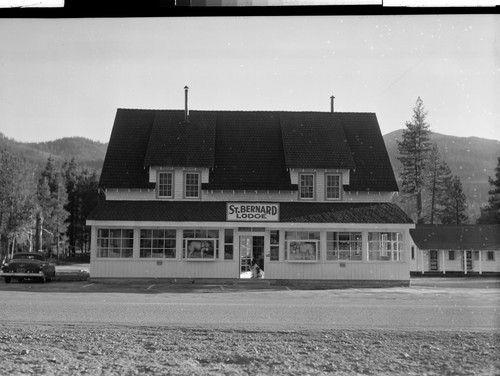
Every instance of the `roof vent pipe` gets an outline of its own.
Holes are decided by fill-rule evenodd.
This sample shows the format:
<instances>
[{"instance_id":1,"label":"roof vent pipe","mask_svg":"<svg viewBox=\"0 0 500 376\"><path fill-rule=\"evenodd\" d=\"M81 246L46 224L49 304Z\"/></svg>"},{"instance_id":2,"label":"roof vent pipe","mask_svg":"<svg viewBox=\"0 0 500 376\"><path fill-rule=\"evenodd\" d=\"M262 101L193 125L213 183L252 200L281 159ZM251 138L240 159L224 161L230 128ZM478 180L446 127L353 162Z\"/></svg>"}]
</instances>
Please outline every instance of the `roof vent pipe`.
<instances>
[{"instance_id":1,"label":"roof vent pipe","mask_svg":"<svg viewBox=\"0 0 500 376\"><path fill-rule=\"evenodd\" d=\"M188 90L189 90L188 86L186 86L184 87L185 93L185 123L188 123L189 121L189 117L188 100Z\"/></svg>"},{"instance_id":2,"label":"roof vent pipe","mask_svg":"<svg viewBox=\"0 0 500 376\"><path fill-rule=\"evenodd\" d=\"M334 101L335 97L333 95L330 97L331 101L331 111L333 114L334 110Z\"/></svg>"}]
</instances>

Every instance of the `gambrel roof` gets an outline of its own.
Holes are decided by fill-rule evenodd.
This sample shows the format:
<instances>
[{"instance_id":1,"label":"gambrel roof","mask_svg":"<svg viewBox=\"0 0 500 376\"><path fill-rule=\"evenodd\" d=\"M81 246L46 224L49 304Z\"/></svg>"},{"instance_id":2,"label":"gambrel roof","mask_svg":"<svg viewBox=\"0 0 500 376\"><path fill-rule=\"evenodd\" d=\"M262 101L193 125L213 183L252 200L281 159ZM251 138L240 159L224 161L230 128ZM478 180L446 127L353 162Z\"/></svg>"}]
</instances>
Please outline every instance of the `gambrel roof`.
<instances>
[{"instance_id":1,"label":"gambrel roof","mask_svg":"<svg viewBox=\"0 0 500 376\"><path fill-rule=\"evenodd\" d=\"M291 184L289 169L349 169L351 182L343 188L348 191L398 191L397 185L375 114L369 113L293 112L273 111L189 111L189 123L184 123L184 110L154 110L118 109L101 175L100 188L154 188L148 179L149 167L159 166L180 167L197 167L209 169L209 182L203 185L202 189L265 190L297 190L297 185Z\"/></svg>"},{"instance_id":2,"label":"gambrel roof","mask_svg":"<svg viewBox=\"0 0 500 376\"><path fill-rule=\"evenodd\" d=\"M441 249L448 250L500 250L500 225L489 224L473 225L427 225L417 224L415 229L410 229L411 236L418 248L428 250L437 250Z\"/></svg>"}]
</instances>

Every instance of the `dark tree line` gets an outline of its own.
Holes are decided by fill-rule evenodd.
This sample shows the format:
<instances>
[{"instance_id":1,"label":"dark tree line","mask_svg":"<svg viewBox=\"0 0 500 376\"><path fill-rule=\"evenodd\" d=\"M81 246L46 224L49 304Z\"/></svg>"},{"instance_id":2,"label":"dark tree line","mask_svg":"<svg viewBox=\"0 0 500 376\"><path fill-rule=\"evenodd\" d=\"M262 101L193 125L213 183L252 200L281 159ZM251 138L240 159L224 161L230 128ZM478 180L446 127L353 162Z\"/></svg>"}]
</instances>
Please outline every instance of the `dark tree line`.
<instances>
[{"instance_id":1,"label":"dark tree line","mask_svg":"<svg viewBox=\"0 0 500 376\"><path fill-rule=\"evenodd\" d=\"M479 219L478 218L478 223L483 223L500 224L500 157L498 157L498 161L497 166L495 169L495 178L489 177L489 183L492 188L488 191L489 195L488 204L481 209L481 215Z\"/></svg>"},{"instance_id":2,"label":"dark tree line","mask_svg":"<svg viewBox=\"0 0 500 376\"><path fill-rule=\"evenodd\" d=\"M87 216L97 203L98 197L98 175L96 171L78 165L75 159L66 162L60 167L56 167L53 157L49 157L44 168L41 172L21 159L12 155L8 150L2 150L0 154L0 261L20 249L28 251L44 250L57 256L75 254L76 250L88 251L90 247L90 230L85 224Z\"/></svg>"}]
</instances>

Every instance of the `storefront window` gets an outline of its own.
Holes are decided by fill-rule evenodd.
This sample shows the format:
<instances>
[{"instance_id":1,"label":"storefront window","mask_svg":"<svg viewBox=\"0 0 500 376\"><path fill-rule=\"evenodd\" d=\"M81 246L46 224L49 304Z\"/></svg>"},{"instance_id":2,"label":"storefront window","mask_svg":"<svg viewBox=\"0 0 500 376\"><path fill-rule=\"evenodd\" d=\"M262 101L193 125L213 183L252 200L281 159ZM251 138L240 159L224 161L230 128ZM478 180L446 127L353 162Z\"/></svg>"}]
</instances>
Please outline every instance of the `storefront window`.
<instances>
[{"instance_id":1,"label":"storefront window","mask_svg":"<svg viewBox=\"0 0 500 376\"><path fill-rule=\"evenodd\" d=\"M234 254L234 233L233 229L225 229L224 232L224 259L227 260L233 260Z\"/></svg>"},{"instance_id":2,"label":"storefront window","mask_svg":"<svg viewBox=\"0 0 500 376\"><path fill-rule=\"evenodd\" d=\"M279 261L279 231L277 230L274 230L270 231L270 261Z\"/></svg>"},{"instance_id":3,"label":"storefront window","mask_svg":"<svg viewBox=\"0 0 500 376\"><path fill-rule=\"evenodd\" d=\"M206 260L213 260L218 258L219 239L219 230L215 229L204 230L192 229L185 229L183 232L183 259Z\"/></svg>"},{"instance_id":4,"label":"storefront window","mask_svg":"<svg viewBox=\"0 0 500 376\"><path fill-rule=\"evenodd\" d=\"M133 241L134 233L133 229L104 229L100 228L97 232L97 258L132 258L133 254Z\"/></svg>"},{"instance_id":5,"label":"storefront window","mask_svg":"<svg viewBox=\"0 0 500 376\"><path fill-rule=\"evenodd\" d=\"M141 229L140 234L140 258L176 258L176 229Z\"/></svg>"},{"instance_id":6,"label":"storefront window","mask_svg":"<svg viewBox=\"0 0 500 376\"><path fill-rule=\"evenodd\" d=\"M362 260L362 236L361 232L327 232L327 260Z\"/></svg>"},{"instance_id":7,"label":"storefront window","mask_svg":"<svg viewBox=\"0 0 500 376\"><path fill-rule=\"evenodd\" d=\"M370 232L368 235L368 252L369 260L392 261L400 261L401 257L403 242L403 238L402 233L396 232Z\"/></svg>"},{"instance_id":8,"label":"storefront window","mask_svg":"<svg viewBox=\"0 0 500 376\"><path fill-rule=\"evenodd\" d=\"M285 258L289 261L308 262L320 260L320 232L296 231L285 231Z\"/></svg>"}]
</instances>

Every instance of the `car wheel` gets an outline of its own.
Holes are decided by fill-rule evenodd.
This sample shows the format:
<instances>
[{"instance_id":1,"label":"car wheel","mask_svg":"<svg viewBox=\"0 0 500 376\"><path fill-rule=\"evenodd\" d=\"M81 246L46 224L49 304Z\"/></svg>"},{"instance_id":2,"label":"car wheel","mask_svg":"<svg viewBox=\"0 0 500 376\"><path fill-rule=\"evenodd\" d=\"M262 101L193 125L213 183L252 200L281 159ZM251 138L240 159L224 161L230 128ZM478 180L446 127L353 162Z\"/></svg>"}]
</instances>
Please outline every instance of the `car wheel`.
<instances>
[{"instance_id":1,"label":"car wheel","mask_svg":"<svg viewBox=\"0 0 500 376\"><path fill-rule=\"evenodd\" d=\"M4 279L5 283L10 283L11 281L11 277L5 277Z\"/></svg>"}]
</instances>

